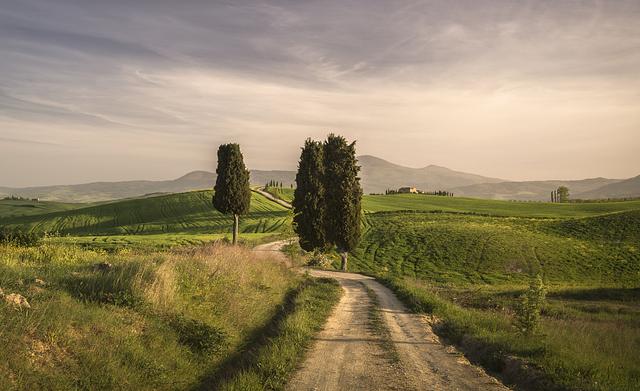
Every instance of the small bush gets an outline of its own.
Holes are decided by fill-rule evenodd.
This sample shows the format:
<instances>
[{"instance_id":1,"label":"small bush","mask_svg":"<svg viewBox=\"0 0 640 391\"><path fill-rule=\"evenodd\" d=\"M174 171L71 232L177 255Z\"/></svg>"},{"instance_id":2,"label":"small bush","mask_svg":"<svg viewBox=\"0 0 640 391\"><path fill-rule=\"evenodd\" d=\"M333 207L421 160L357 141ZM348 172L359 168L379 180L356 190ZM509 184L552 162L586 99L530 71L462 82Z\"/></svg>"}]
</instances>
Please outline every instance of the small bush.
<instances>
[{"instance_id":1,"label":"small bush","mask_svg":"<svg viewBox=\"0 0 640 391\"><path fill-rule=\"evenodd\" d=\"M38 245L42 239L42 235L36 233L30 232L24 232L20 230L16 230L0 229L0 244L12 244L18 246L28 247Z\"/></svg>"},{"instance_id":2,"label":"small bush","mask_svg":"<svg viewBox=\"0 0 640 391\"><path fill-rule=\"evenodd\" d=\"M546 295L546 289L540 276L537 276L532 280L528 289L520 298L520 302L516 307L516 317L515 321L517 329L524 334L531 334L539 327L541 309L544 304Z\"/></svg>"},{"instance_id":3,"label":"small bush","mask_svg":"<svg viewBox=\"0 0 640 391\"><path fill-rule=\"evenodd\" d=\"M308 262L308 266L323 268L327 269L332 267L333 260L324 254L320 253L316 253L310 258Z\"/></svg>"}]
</instances>

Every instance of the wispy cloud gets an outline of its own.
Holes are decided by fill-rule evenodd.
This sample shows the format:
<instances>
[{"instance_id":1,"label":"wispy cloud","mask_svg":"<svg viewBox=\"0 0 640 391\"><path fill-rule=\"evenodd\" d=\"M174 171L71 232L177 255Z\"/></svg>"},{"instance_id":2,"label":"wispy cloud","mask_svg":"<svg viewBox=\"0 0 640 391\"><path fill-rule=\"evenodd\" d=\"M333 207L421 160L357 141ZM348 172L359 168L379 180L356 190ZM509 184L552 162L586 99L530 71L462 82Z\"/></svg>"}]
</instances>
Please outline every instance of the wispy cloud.
<instances>
[{"instance_id":1,"label":"wispy cloud","mask_svg":"<svg viewBox=\"0 0 640 391\"><path fill-rule=\"evenodd\" d=\"M52 171L67 168L63 181L74 182L99 172L100 178L172 177L194 168L212 168L216 143L240 141L250 165L258 168L293 168L300 143L308 136L320 137L333 129L359 141L360 151L417 167L433 163L498 177L523 178L609 176L634 176L640 160L633 147L638 145L640 94L640 4L634 0L609 2L473 0L392 2L379 0L290 2L282 0L240 2L205 2L131 1L30 0L0 4L0 165L18 156L39 169L2 173L0 184L35 184L50 180ZM43 154L47 141L36 150L18 140L53 140L50 152ZM71 147L63 156L53 145Z\"/></svg>"}]
</instances>

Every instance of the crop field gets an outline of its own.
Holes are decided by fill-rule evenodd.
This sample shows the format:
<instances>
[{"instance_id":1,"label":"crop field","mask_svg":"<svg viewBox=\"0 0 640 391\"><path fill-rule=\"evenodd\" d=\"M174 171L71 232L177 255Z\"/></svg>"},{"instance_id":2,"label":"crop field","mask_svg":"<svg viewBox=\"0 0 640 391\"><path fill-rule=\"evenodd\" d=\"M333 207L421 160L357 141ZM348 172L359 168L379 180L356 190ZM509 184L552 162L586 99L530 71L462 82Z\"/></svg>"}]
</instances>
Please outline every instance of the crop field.
<instances>
[{"instance_id":1,"label":"crop field","mask_svg":"<svg viewBox=\"0 0 640 391\"><path fill-rule=\"evenodd\" d=\"M85 207L24 216L17 216L8 211L3 217L0 225L32 232L53 232L58 234L75 236L92 235L138 235L172 233L217 234L229 232L232 221L231 217L220 214L213 207L211 201L213 191L196 191L148 198L126 200ZM242 217L240 229L242 233L270 233L277 232L289 225L289 211L257 194L252 193L251 209L248 215Z\"/></svg>"},{"instance_id":2,"label":"crop field","mask_svg":"<svg viewBox=\"0 0 640 391\"><path fill-rule=\"evenodd\" d=\"M636 210L640 209L640 200L631 201L584 203L554 203L532 202L518 202L455 197L447 197L407 194L400 194L396 195L368 195L363 197L363 209L367 212L396 211L406 210L417 211L434 211L472 213L500 216L553 218L572 217L584 217L616 212Z\"/></svg>"},{"instance_id":3,"label":"crop field","mask_svg":"<svg viewBox=\"0 0 640 391\"><path fill-rule=\"evenodd\" d=\"M399 276L409 276L440 283L465 284L499 284L526 283L531 275L540 274L549 282L597 285L616 284L632 285L640 280L640 210L598 217L564 220L492 217L457 214L400 212L367 214L366 219L366 231L359 249L355 252L353 266L362 271Z\"/></svg>"},{"instance_id":4,"label":"crop field","mask_svg":"<svg viewBox=\"0 0 640 391\"><path fill-rule=\"evenodd\" d=\"M4 219L10 217L37 215L54 212L68 211L74 209L88 206L88 204L55 202L45 201L10 200L0 200L0 218Z\"/></svg>"}]
</instances>

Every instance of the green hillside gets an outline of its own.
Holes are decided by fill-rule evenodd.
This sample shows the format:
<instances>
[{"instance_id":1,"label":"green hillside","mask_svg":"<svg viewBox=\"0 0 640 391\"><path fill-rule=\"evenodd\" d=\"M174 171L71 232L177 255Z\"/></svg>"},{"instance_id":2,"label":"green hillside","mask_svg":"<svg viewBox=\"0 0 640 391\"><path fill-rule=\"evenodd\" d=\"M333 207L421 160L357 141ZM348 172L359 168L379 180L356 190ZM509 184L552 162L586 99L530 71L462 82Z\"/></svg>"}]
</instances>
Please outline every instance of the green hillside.
<instances>
[{"instance_id":1,"label":"green hillside","mask_svg":"<svg viewBox=\"0 0 640 391\"><path fill-rule=\"evenodd\" d=\"M65 211L88 206L87 204L75 203L68 203L45 201L13 200L0 200L0 226L4 220L4 219L10 217L36 215L54 212Z\"/></svg>"},{"instance_id":2,"label":"green hillside","mask_svg":"<svg viewBox=\"0 0 640 391\"><path fill-rule=\"evenodd\" d=\"M268 187L267 186L264 190L275 197L290 203L293 201L294 193L294 189L290 188Z\"/></svg>"},{"instance_id":3,"label":"green hillside","mask_svg":"<svg viewBox=\"0 0 640 391\"><path fill-rule=\"evenodd\" d=\"M635 210L640 209L640 200L617 202L589 203L561 203L525 202L504 201L457 197L445 197L409 194L399 195L371 195L363 197L363 207L366 212L395 211L407 210L420 211L434 211L457 212L485 214L499 216L540 217L558 218L563 217L584 217L616 212Z\"/></svg>"},{"instance_id":4,"label":"green hillside","mask_svg":"<svg viewBox=\"0 0 640 391\"><path fill-rule=\"evenodd\" d=\"M35 232L54 232L76 236L85 235L116 235L178 233L223 233L229 230L231 218L221 214L214 209L211 202L212 191L197 191L149 198L126 200L68 210L61 210L39 215L16 216L8 212L2 219L1 225ZM252 194L250 214L241 218L241 231L247 233L277 232L288 220L288 210L257 194Z\"/></svg>"},{"instance_id":5,"label":"green hillside","mask_svg":"<svg viewBox=\"0 0 640 391\"><path fill-rule=\"evenodd\" d=\"M417 213L393 212L369 214L367 218L367 230L355 255L353 266L362 271L400 276L406 275L436 282L494 284L525 283L533 274L542 273L549 282L561 282L609 284L640 281L640 253L637 248L640 240L637 230L628 230L623 243L602 234L602 228L593 228L592 232L579 228L608 219L600 218L560 221L539 220L526 218L510 218L441 213ZM629 227L640 226L640 215L637 211L618 216Z\"/></svg>"}]
</instances>

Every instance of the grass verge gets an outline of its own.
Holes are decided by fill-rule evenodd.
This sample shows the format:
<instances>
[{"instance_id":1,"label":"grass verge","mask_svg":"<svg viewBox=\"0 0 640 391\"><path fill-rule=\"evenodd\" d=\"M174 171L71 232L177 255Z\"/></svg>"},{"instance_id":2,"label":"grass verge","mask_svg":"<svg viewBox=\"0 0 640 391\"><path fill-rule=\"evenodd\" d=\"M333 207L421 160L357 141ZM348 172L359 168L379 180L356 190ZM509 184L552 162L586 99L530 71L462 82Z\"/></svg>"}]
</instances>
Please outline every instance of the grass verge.
<instances>
[{"instance_id":1,"label":"grass verge","mask_svg":"<svg viewBox=\"0 0 640 391\"><path fill-rule=\"evenodd\" d=\"M235 362L228 364L229 367L236 368L231 375L219 381L215 389L220 390L279 390L283 389L289 377L295 369L311 339L321 328L334 306L338 301L342 292L340 286L334 279L312 279L308 278L298 289L286 304L271 326L270 332L265 333L262 338L247 351L242 353Z\"/></svg>"},{"instance_id":2,"label":"grass verge","mask_svg":"<svg viewBox=\"0 0 640 391\"><path fill-rule=\"evenodd\" d=\"M70 246L46 243L33 247L0 246L0 288L6 297L0 294L0 358L0 390L53 390L86 389L159 390L189 389L200 385L203 376L219 367L247 345L255 334L269 324L287 301L288 293L300 285L303 278L287 268L278 257L244 248L215 244L157 252L122 249L113 253ZM30 303L30 308L18 308L5 299L16 294L23 296Z\"/></svg>"},{"instance_id":3,"label":"grass verge","mask_svg":"<svg viewBox=\"0 0 640 391\"><path fill-rule=\"evenodd\" d=\"M371 302L368 313L369 322L375 334L379 336L381 340L381 345L386 354L388 359L393 363L399 363L400 360L398 352L392 340L391 334L389 329L381 314L379 300L374 291L363 283L360 283L365 287L368 296Z\"/></svg>"},{"instance_id":4,"label":"grass verge","mask_svg":"<svg viewBox=\"0 0 640 391\"><path fill-rule=\"evenodd\" d=\"M500 292L488 296L474 307L451 301L460 299L459 291L452 297L447 298L448 292L438 292L443 288L431 287L415 280L394 278L383 278L379 280L392 289L412 311L434 315L433 329L437 334L459 347L471 361L481 365L500 376L505 383L515 385L520 389L531 390L640 390L640 366L637 359L640 330L635 305L624 305L599 301L598 305L566 302L562 303L550 301L543 309L543 316L539 333L529 336L518 333L513 325L511 305L515 302L506 300L506 296L517 297L514 292ZM551 292L550 297L563 295Z\"/></svg>"}]
</instances>

